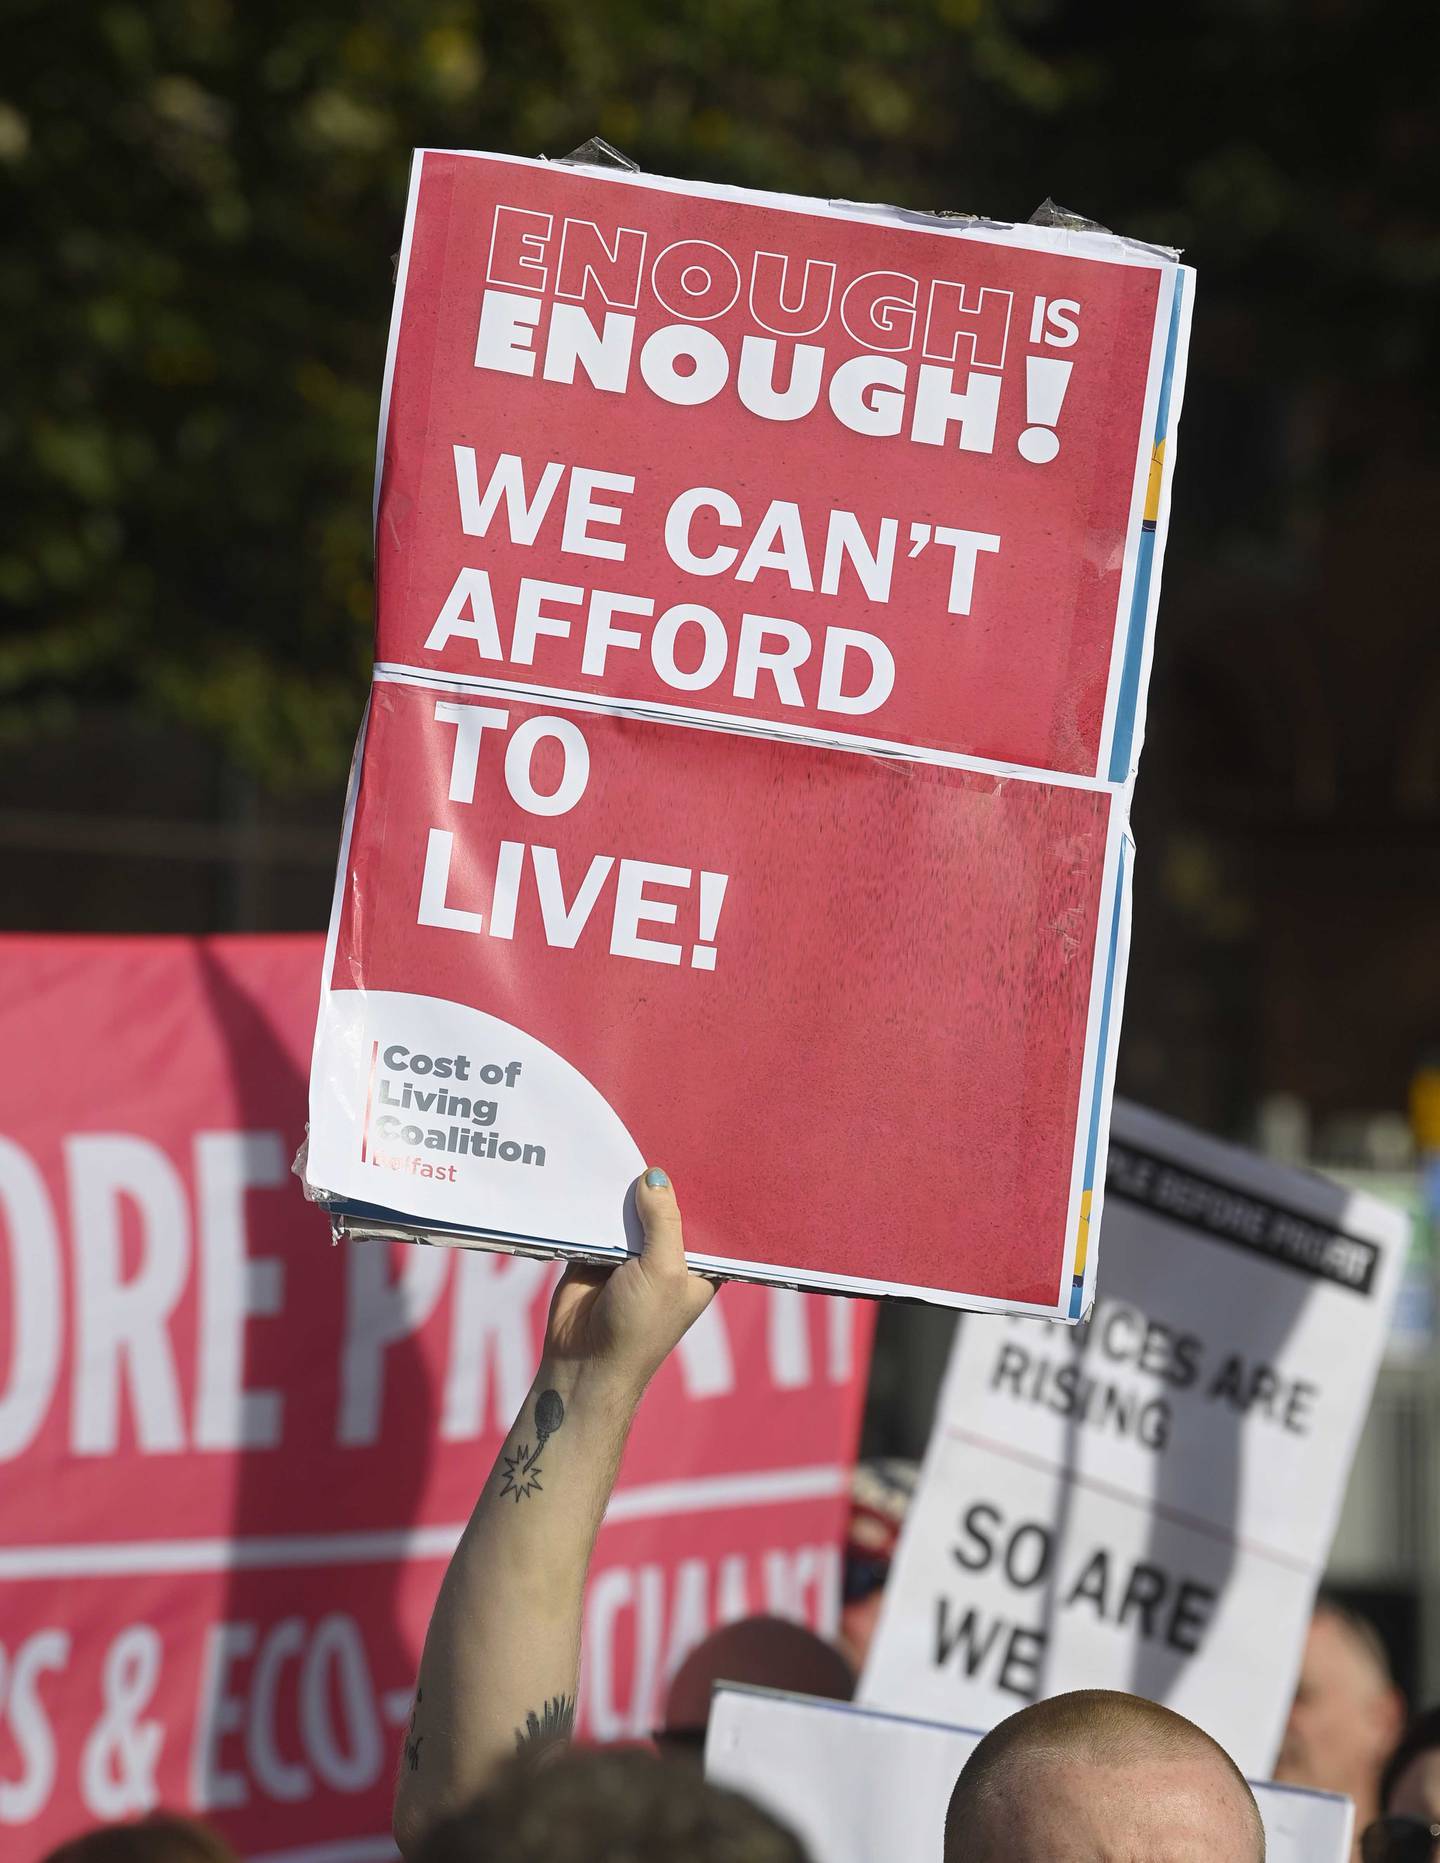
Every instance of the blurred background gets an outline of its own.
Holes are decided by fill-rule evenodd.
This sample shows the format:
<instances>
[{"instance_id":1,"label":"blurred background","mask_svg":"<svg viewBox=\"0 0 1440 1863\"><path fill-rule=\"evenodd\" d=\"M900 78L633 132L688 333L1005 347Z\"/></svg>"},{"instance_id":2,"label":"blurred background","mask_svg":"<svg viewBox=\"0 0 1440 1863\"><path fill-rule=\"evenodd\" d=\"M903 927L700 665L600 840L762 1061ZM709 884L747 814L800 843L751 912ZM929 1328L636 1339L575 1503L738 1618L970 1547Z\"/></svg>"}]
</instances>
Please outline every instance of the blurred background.
<instances>
[{"instance_id":1,"label":"blurred background","mask_svg":"<svg viewBox=\"0 0 1440 1863\"><path fill-rule=\"evenodd\" d=\"M1146 1104L1378 1190L1412 1211L1416 1245L1394 1339L1335 1552L1334 1580L1382 1622L1403 1681L1440 1693L1440 1378L1434 1368L1435 1224L1440 1198L1440 345L1440 10L1383 0L1199 0L1177 7L1028 0L538 0L511 7L462 0L10 0L0 76L0 187L10 230L0 253L0 497L0 844L3 929L129 932L321 929L327 917L345 768L369 673L370 517L378 391L412 144L560 155L598 133L654 172L1024 219L1046 195L1121 232L1185 248L1200 286L1136 824L1140 855L1120 1088ZM870 1448L913 1453L923 1440L950 1322L896 1309L884 1318L867 1431Z\"/></svg>"}]
</instances>

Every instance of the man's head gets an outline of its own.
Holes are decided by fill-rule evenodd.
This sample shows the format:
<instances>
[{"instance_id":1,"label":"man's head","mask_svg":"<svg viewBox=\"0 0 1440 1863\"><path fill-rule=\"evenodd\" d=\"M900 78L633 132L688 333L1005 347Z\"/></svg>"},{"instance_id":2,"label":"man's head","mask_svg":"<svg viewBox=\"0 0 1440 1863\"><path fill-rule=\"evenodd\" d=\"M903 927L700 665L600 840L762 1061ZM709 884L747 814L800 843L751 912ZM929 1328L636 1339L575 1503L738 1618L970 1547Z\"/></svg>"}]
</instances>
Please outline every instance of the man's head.
<instances>
[{"instance_id":1,"label":"man's head","mask_svg":"<svg viewBox=\"0 0 1440 1863\"><path fill-rule=\"evenodd\" d=\"M638 1751L568 1751L542 1764L513 1763L503 1771L469 1811L433 1830L418 1851L416 1863L611 1863L616 1857L639 1863L809 1863L802 1845L791 1833L748 1800L705 1782L693 1769L670 1765Z\"/></svg>"},{"instance_id":2,"label":"man's head","mask_svg":"<svg viewBox=\"0 0 1440 1863\"><path fill-rule=\"evenodd\" d=\"M1141 1863L1264 1863L1265 1836L1254 1796L1227 1753L1191 1722L1152 1702L1122 1693L1089 1689L1056 1697L1024 1709L996 1727L981 1742L960 1774L950 1802L945 1833L946 1863Z\"/></svg>"},{"instance_id":3,"label":"man's head","mask_svg":"<svg viewBox=\"0 0 1440 1863\"><path fill-rule=\"evenodd\" d=\"M737 1620L711 1633L689 1653L673 1677L665 1701L662 1726L654 1733L657 1746L667 1758L699 1760L703 1750L714 1686L724 1681L781 1689L829 1699L849 1700L854 1693L855 1675L844 1655L807 1628L791 1621L764 1615Z\"/></svg>"},{"instance_id":4,"label":"man's head","mask_svg":"<svg viewBox=\"0 0 1440 1863\"><path fill-rule=\"evenodd\" d=\"M105 1826L62 1845L45 1858L43 1863L238 1863L231 1850L206 1826L182 1816L158 1812L134 1823Z\"/></svg>"},{"instance_id":5,"label":"man's head","mask_svg":"<svg viewBox=\"0 0 1440 1863\"><path fill-rule=\"evenodd\" d=\"M1357 1802L1357 1824L1362 1826L1376 1809L1379 1774L1402 1731L1404 1702L1393 1682L1384 1648L1371 1624L1330 1600L1317 1603L1307 1638L1300 1675L1275 1776L1281 1782L1345 1794Z\"/></svg>"}]
</instances>

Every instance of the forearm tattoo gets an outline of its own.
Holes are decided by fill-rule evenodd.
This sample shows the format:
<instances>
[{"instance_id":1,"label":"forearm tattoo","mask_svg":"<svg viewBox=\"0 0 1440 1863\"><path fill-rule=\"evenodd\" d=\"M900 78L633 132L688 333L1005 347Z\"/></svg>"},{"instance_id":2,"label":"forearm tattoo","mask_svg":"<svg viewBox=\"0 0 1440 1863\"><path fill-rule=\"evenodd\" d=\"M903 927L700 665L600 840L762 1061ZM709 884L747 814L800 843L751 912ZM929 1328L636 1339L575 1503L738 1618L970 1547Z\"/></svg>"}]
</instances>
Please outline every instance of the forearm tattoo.
<instances>
[{"instance_id":1,"label":"forearm tattoo","mask_svg":"<svg viewBox=\"0 0 1440 1863\"><path fill-rule=\"evenodd\" d=\"M558 1392L549 1388L539 1395L535 1408L536 1443L532 1451L528 1441L518 1443L514 1452L502 1455L502 1481L500 1496L513 1495L517 1504L530 1494L543 1491L540 1477L542 1473L538 1460L549 1438L562 1427L565 1416L564 1404Z\"/></svg>"},{"instance_id":2,"label":"forearm tattoo","mask_svg":"<svg viewBox=\"0 0 1440 1863\"><path fill-rule=\"evenodd\" d=\"M547 1700L539 1714L532 1710L527 1713L525 1726L515 1730L517 1752L529 1753L568 1740L573 1732L575 1717L575 1698L561 1694Z\"/></svg>"}]
</instances>

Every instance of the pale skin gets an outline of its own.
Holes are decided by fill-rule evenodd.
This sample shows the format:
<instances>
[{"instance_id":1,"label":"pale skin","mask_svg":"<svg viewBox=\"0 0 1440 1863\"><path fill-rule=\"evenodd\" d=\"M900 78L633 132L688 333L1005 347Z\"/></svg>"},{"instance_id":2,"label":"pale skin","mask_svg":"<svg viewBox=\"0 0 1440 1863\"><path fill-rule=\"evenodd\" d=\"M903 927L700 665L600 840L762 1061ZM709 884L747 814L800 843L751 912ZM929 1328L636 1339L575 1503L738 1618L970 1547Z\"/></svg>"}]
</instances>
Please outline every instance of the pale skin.
<instances>
[{"instance_id":1,"label":"pale skin","mask_svg":"<svg viewBox=\"0 0 1440 1863\"><path fill-rule=\"evenodd\" d=\"M1257 1836L1245 1804L1228 1771L1204 1754L1163 1759L1152 1757L1131 1766L1109 1766L1067 1753L1038 1752L1014 1763L1009 1789L987 1807L978 1827L962 1831L951 1818L946 1830L945 1863L1258 1863Z\"/></svg>"},{"instance_id":2,"label":"pale skin","mask_svg":"<svg viewBox=\"0 0 1440 1863\"><path fill-rule=\"evenodd\" d=\"M467 1806L517 1747L533 1752L569 1734L578 1682L581 1614L588 1565L635 1411L654 1372L715 1295L715 1283L687 1269L679 1208L664 1171L650 1169L633 1193L644 1236L641 1253L613 1269L571 1265L552 1300L540 1368L448 1567L428 1627L417 1684L415 1708L402 1751L393 1818L395 1842L408 1857L434 1822Z\"/></svg>"},{"instance_id":3,"label":"pale skin","mask_svg":"<svg viewBox=\"0 0 1440 1863\"><path fill-rule=\"evenodd\" d=\"M1322 1607L1315 1613L1307 1638L1301 1671L1275 1775L1280 1782L1346 1794L1356 1802L1356 1858L1362 1831L1378 1813L1378 1786L1381 1769L1399 1737L1404 1722L1404 1700L1342 1617Z\"/></svg>"}]
</instances>

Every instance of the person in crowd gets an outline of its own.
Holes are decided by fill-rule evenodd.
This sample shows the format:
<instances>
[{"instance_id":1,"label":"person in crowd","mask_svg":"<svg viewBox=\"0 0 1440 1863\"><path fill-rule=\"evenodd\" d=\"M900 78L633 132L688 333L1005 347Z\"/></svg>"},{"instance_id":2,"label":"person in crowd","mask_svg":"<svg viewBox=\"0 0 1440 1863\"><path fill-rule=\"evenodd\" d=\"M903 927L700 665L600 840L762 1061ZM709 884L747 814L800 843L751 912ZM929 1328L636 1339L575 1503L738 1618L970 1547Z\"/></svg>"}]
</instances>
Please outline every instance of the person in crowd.
<instances>
[{"instance_id":1,"label":"person in crowd","mask_svg":"<svg viewBox=\"0 0 1440 1863\"><path fill-rule=\"evenodd\" d=\"M1263 1863L1266 1838L1254 1794L1226 1752L1189 1720L1150 1701L1122 1693L1092 1690L1061 1695L1020 1710L986 1734L963 1769L952 1793L945 1826L944 1863L1118 1863L1135 1858L1150 1863Z\"/></svg>"},{"instance_id":2,"label":"person in crowd","mask_svg":"<svg viewBox=\"0 0 1440 1863\"><path fill-rule=\"evenodd\" d=\"M517 1863L532 1856L592 1863L617 1855L659 1855L743 1863L804 1863L801 1850L758 1813L718 1798L692 1772L638 1755L554 1756L573 1731L584 1588L589 1560L635 1410L655 1370L712 1299L715 1285L687 1267L678 1204L665 1172L651 1167L634 1187L642 1250L613 1269L572 1265L556 1288L536 1377L446 1571L428 1629L397 1784L393 1831L404 1857L427 1863ZM945 1863L1107 1863L1124 1856L1173 1863L1261 1863L1264 1833L1249 1788L1219 1746L1180 1716L1133 1697L1096 1692L1063 1697L1024 1710L985 1737L957 1784L945 1829ZM756 1835L735 1840L679 1838L666 1822L674 1792L674 1819L719 1820L721 1802ZM606 1834L605 1817L630 1820L633 1848Z\"/></svg>"},{"instance_id":3,"label":"person in crowd","mask_svg":"<svg viewBox=\"0 0 1440 1863\"><path fill-rule=\"evenodd\" d=\"M1380 1773L1404 1726L1404 1700L1393 1680L1384 1646L1372 1624L1334 1599L1321 1597L1314 1611L1305 1646L1300 1675L1274 1777L1280 1782L1347 1795L1355 1801L1357 1837L1378 1815Z\"/></svg>"},{"instance_id":4,"label":"person in crowd","mask_svg":"<svg viewBox=\"0 0 1440 1863\"><path fill-rule=\"evenodd\" d=\"M667 1758L702 1757L713 1687L725 1680L785 1690L828 1699L849 1700L854 1693L855 1675L844 1655L805 1626L778 1617L759 1615L719 1627L692 1650L676 1672L667 1693L661 1726L654 1733L656 1747Z\"/></svg>"},{"instance_id":5,"label":"person in crowd","mask_svg":"<svg viewBox=\"0 0 1440 1863\"><path fill-rule=\"evenodd\" d=\"M537 1767L521 1758L502 1768L470 1810L435 1827L416 1852L416 1863L596 1863L600 1859L624 1858L627 1863L808 1863L807 1852L791 1832L743 1797L704 1782L694 1768L671 1765L640 1751L571 1752Z\"/></svg>"},{"instance_id":6,"label":"person in crowd","mask_svg":"<svg viewBox=\"0 0 1440 1863\"><path fill-rule=\"evenodd\" d=\"M1380 1786L1380 1815L1360 1830L1360 1856L1363 1863L1433 1863L1440 1858L1440 1707L1433 1707L1413 1719L1384 1768Z\"/></svg>"},{"instance_id":7,"label":"person in crowd","mask_svg":"<svg viewBox=\"0 0 1440 1863\"><path fill-rule=\"evenodd\" d=\"M239 1863L231 1849L209 1828L192 1819L162 1812L152 1814L138 1822L107 1826L71 1840L51 1851L42 1863Z\"/></svg>"},{"instance_id":8,"label":"person in crowd","mask_svg":"<svg viewBox=\"0 0 1440 1863\"><path fill-rule=\"evenodd\" d=\"M878 1620L885 1585L898 1543L901 1527L918 1478L918 1465L902 1458L883 1457L860 1461L854 1471L844 1559L840 1646L857 1674L862 1670Z\"/></svg>"}]
</instances>

